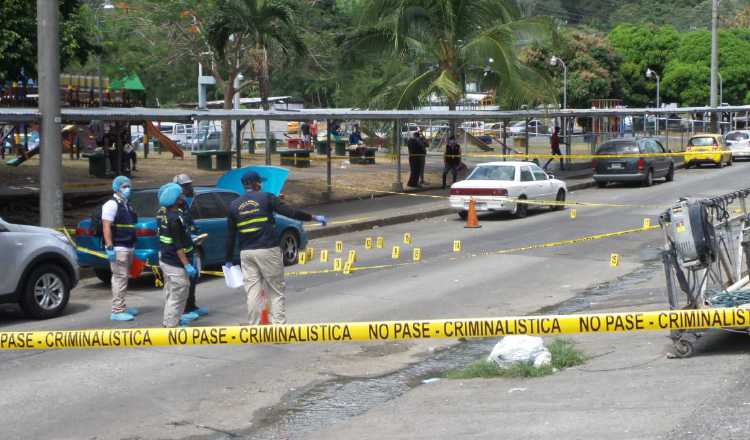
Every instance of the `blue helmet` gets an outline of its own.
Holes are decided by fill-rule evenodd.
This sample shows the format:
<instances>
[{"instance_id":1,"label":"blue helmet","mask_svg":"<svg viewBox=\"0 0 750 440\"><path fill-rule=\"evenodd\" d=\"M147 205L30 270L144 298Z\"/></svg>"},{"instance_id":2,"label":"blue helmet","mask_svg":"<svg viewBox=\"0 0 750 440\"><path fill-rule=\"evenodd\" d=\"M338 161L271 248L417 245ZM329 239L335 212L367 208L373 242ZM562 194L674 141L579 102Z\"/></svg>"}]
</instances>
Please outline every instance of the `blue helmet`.
<instances>
[{"instance_id":1,"label":"blue helmet","mask_svg":"<svg viewBox=\"0 0 750 440\"><path fill-rule=\"evenodd\" d=\"M179 184L173 183L169 183L162 186L159 191L158 196L160 206L168 208L174 205L182 194L182 189Z\"/></svg>"},{"instance_id":2,"label":"blue helmet","mask_svg":"<svg viewBox=\"0 0 750 440\"><path fill-rule=\"evenodd\" d=\"M112 188L114 192L120 192L122 186L125 185L131 185L131 181L128 177L124 176L118 176L113 180L112 184Z\"/></svg>"}]
</instances>

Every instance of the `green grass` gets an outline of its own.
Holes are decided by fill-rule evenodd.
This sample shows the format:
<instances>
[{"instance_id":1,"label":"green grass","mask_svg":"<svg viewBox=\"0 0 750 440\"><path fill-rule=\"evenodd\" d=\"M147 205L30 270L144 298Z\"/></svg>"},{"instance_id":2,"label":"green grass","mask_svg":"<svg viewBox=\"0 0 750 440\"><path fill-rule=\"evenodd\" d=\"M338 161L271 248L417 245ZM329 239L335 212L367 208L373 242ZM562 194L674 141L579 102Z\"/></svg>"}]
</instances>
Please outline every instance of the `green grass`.
<instances>
[{"instance_id":1,"label":"green grass","mask_svg":"<svg viewBox=\"0 0 750 440\"><path fill-rule=\"evenodd\" d=\"M583 353L575 348L575 344L572 340L563 338L555 338L547 345L552 357L551 365L535 369L532 364L522 363L517 363L507 368L502 368L484 359L462 368L447 372L444 377L450 379L493 378L501 377L512 378L521 377L525 378L546 376L552 374L556 371L583 364L588 358Z\"/></svg>"}]
</instances>

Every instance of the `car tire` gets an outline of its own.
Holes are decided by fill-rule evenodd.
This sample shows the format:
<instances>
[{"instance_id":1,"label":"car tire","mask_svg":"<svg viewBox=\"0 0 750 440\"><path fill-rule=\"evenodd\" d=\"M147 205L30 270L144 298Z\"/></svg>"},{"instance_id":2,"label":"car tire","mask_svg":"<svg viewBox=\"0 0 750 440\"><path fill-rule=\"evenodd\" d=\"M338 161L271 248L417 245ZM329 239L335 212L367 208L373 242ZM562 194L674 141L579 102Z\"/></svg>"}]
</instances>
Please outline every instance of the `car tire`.
<instances>
[{"instance_id":1,"label":"car tire","mask_svg":"<svg viewBox=\"0 0 750 440\"><path fill-rule=\"evenodd\" d=\"M65 270L55 264L43 264L33 269L26 279L18 303L26 315L35 319L47 319L60 315L68 303L70 296L70 280Z\"/></svg>"},{"instance_id":2,"label":"car tire","mask_svg":"<svg viewBox=\"0 0 750 440\"><path fill-rule=\"evenodd\" d=\"M653 185L653 170L649 169L647 173L646 177L642 183L643 187L649 187Z\"/></svg>"},{"instance_id":3,"label":"car tire","mask_svg":"<svg viewBox=\"0 0 750 440\"><path fill-rule=\"evenodd\" d=\"M730 156L729 160L727 164L727 166L732 166L733 164L733 157Z\"/></svg>"},{"instance_id":4,"label":"car tire","mask_svg":"<svg viewBox=\"0 0 750 440\"><path fill-rule=\"evenodd\" d=\"M290 229L287 229L282 233L280 243L281 251L282 249L283 262L285 266L290 266L295 264L298 262L299 252L299 239L297 233Z\"/></svg>"},{"instance_id":5,"label":"car tire","mask_svg":"<svg viewBox=\"0 0 750 440\"><path fill-rule=\"evenodd\" d=\"M468 211L464 210L460 210L462 211L458 211L458 216L459 216L461 220L466 220L468 216Z\"/></svg>"},{"instance_id":6,"label":"car tire","mask_svg":"<svg viewBox=\"0 0 750 440\"><path fill-rule=\"evenodd\" d=\"M104 283L105 286L110 286L111 284L111 279L112 273L110 269L108 268L97 268L99 269L94 269L94 273L97 278Z\"/></svg>"},{"instance_id":7,"label":"car tire","mask_svg":"<svg viewBox=\"0 0 750 440\"><path fill-rule=\"evenodd\" d=\"M514 216L517 218L524 218L527 216L528 212L528 205L525 203L517 203L514 210ZM524 196L521 196L520 195L519 200L525 200L528 199Z\"/></svg>"},{"instance_id":8,"label":"car tire","mask_svg":"<svg viewBox=\"0 0 750 440\"><path fill-rule=\"evenodd\" d=\"M564 203L566 199L566 194L564 190L563 189L559 189L557 194L556 197L556 201ZM561 210L565 209L565 205L556 205L558 204L550 206L552 210Z\"/></svg>"},{"instance_id":9,"label":"car tire","mask_svg":"<svg viewBox=\"0 0 750 440\"><path fill-rule=\"evenodd\" d=\"M596 181L597 186L600 188L605 188L607 186L608 182L606 181Z\"/></svg>"},{"instance_id":10,"label":"car tire","mask_svg":"<svg viewBox=\"0 0 750 440\"><path fill-rule=\"evenodd\" d=\"M665 177L665 181L668 182L672 182L674 179L674 174L675 170L674 169L674 165L670 165L669 171L668 172Z\"/></svg>"}]
</instances>

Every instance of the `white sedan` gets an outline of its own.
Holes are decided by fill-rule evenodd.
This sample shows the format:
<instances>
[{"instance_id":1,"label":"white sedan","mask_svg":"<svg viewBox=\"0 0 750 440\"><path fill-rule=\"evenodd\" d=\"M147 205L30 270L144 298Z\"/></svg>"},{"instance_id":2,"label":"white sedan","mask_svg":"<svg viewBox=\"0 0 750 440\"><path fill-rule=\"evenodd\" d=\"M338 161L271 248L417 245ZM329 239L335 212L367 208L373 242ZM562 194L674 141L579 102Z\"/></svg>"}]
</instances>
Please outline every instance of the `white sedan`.
<instances>
[{"instance_id":1,"label":"white sedan","mask_svg":"<svg viewBox=\"0 0 750 440\"><path fill-rule=\"evenodd\" d=\"M515 199L564 202L566 198L567 188L565 183L548 174L533 162L507 162L493 162L478 164L465 180L452 184L450 194L450 206L456 210L462 219L466 218L470 199L474 199L477 212L503 211L510 212L520 218L525 217L529 209L542 208L561 209L565 206L561 204L542 205L522 203L515 203Z\"/></svg>"},{"instance_id":2,"label":"white sedan","mask_svg":"<svg viewBox=\"0 0 750 440\"><path fill-rule=\"evenodd\" d=\"M731 150L733 159L750 159L750 130L736 130L728 133L725 137L726 143L729 149Z\"/></svg>"}]
</instances>

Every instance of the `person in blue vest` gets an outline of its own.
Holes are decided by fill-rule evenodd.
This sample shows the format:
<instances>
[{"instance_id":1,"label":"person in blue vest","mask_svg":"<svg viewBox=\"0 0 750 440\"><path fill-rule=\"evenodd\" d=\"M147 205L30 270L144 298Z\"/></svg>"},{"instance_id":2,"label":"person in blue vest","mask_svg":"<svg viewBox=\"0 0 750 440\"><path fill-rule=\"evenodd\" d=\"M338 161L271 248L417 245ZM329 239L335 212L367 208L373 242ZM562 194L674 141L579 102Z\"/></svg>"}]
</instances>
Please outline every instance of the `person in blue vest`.
<instances>
[{"instance_id":1,"label":"person in blue vest","mask_svg":"<svg viewBox=\"0 0 750 440\"><path fill-rule=\"evenodd\" d=\"M301 221L315 220L325 226L328 219L319 215L314 216L287 206L275 195L261 190L261 177L255 171L249 171L241 179L246 193L231 202L227 221L228 231L226 244L225 267L231 268L234 253L235 239L239 234L240 255L244 286L247 296L248 318L250 326L260 324L261 293L263 285L266 286L270 307L270 316L272 324L286 324L285 307L285 293L284 270L282 253L275 232L274 212Z\"/></svg>"},{"instance_id":2,"label":"person in blue vest","mask_svg":"<svg viewBox=\"0 0 750 440\"><path fill-rule=\"evenodd\" d=\"M180 214L191 236L198 236L200 232L193 220L190 209L194 196L194 191L192 178L188 175L183 173L173 177L173 182L181 186L184 197L184 206L180 208ZM199 275L194 279L190 280L189 294L184 312L183 319L197 318L208 314L208 309L205 307L199 307L196 302L195 292L197 281L200 276L200 272L202 268L201 262L196 253L193 263Z\"/></svg>"},{"instance_id":3,"label":"person in blue vest","mask_svg":"<svg viewBox=\"0 0 750 440\"><path fill-rule=\"evenodd\" d=\"M138 216L128 201L131 193L131 180L124 176L118 176L113 180L112 187L114 193L113 197L102 206L102 233L106 254L109 261L112 274L111 281L112 297L111 320L116 321L131 321L138 313L138 308L127 308L125 299L127 292L129 272L136 240L135 226L138 220Z\"/></svg>"},{"instance_id":4,"label":"person in blue vest","mask_svg":"<svg viewBox=\"0 0 750 440\"><path fill-rule=\"evenodd\" d=\"M197 277L198 272L192 264L194 251L194 246L189 230L181 215L181 205L185 202L182 188L177 183L168 183L160 188L158 196L160 206L166 209L156 217L159 228L160 254L160 267L164 280L165 303L163 317L163 327L175 327L179 325L185 325L190 321L182 318L189 293L190 280Z\"/></svg>"}]
</instances>

